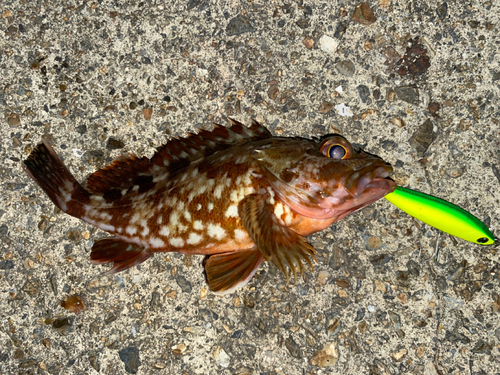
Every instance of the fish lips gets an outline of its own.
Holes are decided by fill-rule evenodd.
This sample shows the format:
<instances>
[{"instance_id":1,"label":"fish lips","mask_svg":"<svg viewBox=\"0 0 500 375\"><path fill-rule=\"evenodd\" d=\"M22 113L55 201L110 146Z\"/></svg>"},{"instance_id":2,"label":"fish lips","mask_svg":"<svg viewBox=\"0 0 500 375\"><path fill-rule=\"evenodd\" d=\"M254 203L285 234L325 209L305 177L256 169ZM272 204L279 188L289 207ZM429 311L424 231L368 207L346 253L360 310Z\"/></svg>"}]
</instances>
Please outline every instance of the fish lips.
<instances>
[{"instance_id":1,"label":"fish lips","mask_svg":"<svg viewBox=\"0 0 500 375\"><path fill-rule=\"evenodd\" d=\"M387 164L382 165L366 167L351 174L347 179L345 185L346 191L354 198L359 198L363 196L376 198L373 201L383 197L385 195L394 190L396 185L394 181L388 178L392 171L392 167Z\"/></svg>"}]
</instances>

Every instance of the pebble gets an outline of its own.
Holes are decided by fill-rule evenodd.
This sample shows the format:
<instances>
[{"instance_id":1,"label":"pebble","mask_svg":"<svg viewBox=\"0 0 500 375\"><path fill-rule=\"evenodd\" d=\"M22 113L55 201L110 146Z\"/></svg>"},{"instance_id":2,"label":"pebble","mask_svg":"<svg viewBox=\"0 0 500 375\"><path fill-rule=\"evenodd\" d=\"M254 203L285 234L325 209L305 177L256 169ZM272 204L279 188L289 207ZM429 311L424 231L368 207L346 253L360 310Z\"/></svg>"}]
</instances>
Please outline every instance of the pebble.
<instances>
[{"instance_id":1,"label":"pebble","mask_svg":"<svg viewBox=\"0 0 500 375\"><path fill-rule=\"evenodd\" d=\"M230 21L226 28L226 33L230 36L238 35L249 32L253 32L256 30L253 25L251 20L245 16L239 15L230 20Z\"/></svg>"},{"instance_id":2,"label":"pebble","mask_svg":"<svg viewBox=\"0 0 500 375\"><path fill-rule=\"evenodd\" d=\"M355 317L354 321L360 321L364 318L365 314L365 310L364 308L360 306L357 311L356 313L356 317Z\"/></svg>"},{"instance_id":3,"label":"pebble","mask_svg":"<svg viewBox=\"0 0 500 375\"><path fill-rule=\"evenodd\" d=\"M183 343L182 343L172 346L172 353L177 356L181 356L186 353L187 353L187 346Z\"/></svg>"},{"instance_id":4,"label":"pebble","mask_svg":"<svg viewBox=\"0 0 500 375\"><path fill-rule=\"evenodd\" d=\"M367 250L371 251L379 249L382 245L382 241L377 237L374 236L370 236L365 239L365 246Z\"/></svg>"},{"instance_id":5,"label":"pebble","mask_svg":"<svg viewBox=\"0 0 500 375\"><path fill-rule=\"evenodd\" d=\"M367 3L360 3L355 9L353 13L352 19L364 25L369 25L373 24L376 20L376 18L373 13L372 9L370 7Z\"/></svg>"},{"instance_id":6,"label":"pebble","mask_svg":"<svg viewBox=\"0 0 500 375\"><path fill-rule=\"evenodd\" d=\"M334 106L340 116L349 117L350 117L354 116L350 108L343 103Z\"/></svg>"},{"instance_id":7,"label":"pebble","mask_svg":"<svg viewBox=\"0 0 500 375\"><path fill-rule=\"evenodd\" d=\"M14 267L14 262L11 260L2 260L4 261L0 261L0 269L4 270L13 269Z\"/></svg>"},{"instance_id":8,"label":"pebble","mask_svg":"<svg viewBox=\"0 0 500 375\"><path fill-rule=\"evenodd\" d=\"M415 150L420 157L423 157L430 145L437 137L437 133L433 131L433 124L431 120L427 119L414 133L410 138L409 143Z\"/></svg>"},{"instance_id":9,"label":"pebble","mask_svg":"<svg viewBox=\"0 0 500 375\"><path fill-rule=\"evenodd\" d=\"M308 19L304 18L300 18L296 23L297 26L302 29L306 29L309 25L309 23Z\"/></svg>"},{"instance_id":10,"label":"pebble","mask_svg":"<svg viewBox=\"0 0 500 375\"><path fill-rule=\"evenodd\" d=\"M463 175L463 167L459 166L453 166L445 169L445 172L449 177L453 178L457 178Z\"/></svg>"},{"instance_id":11,"label":"pebble","mask_svg":"<svg viewBox=\"0 0 500 375\"><path fill-rule=\"evenodd\" d=\"M7 121L10 126L19 126L20 124L20 118L19 114L13 113L12 113L7 116Z\"/></svg>"},{"instance_id":12,"label":"pebble","mask_svg":"<svg viewBox=\"0 0 500 375\"><path fill-rule=\"evenodd\" d=\"M331 342L324 345L323 349L316 352L314 354L310 360L310 364L314 366L325 367L330 367L335 365L338 359L338 352L335 343Z\"/></svg>"},{"instance_id":13,"label":"pebble","mask_svg":"<svg viewBox=\"0 0 500 375\"><path fill-rule=\"evenodd\" d=\"M268 97L272 100L276 100L277 97L279 92L279 89L277 85L271 85L268 90Z\"/></svg>"},{"instance_id":14,"label":"pebble","mask_svg":"<svg viewBox=\"0 0 500 375\"><path fill-rule=\"evenodd\" d=\"M327 271L323 270L319 272L318 277L318 283L319 285L323 286L327 283L331 276L331 274Z\"/></svg>"},{"instance_id":15,"label":"pebble","mask_svg":"<svg viewBox=\"0 0 500 375\"><path fill-rule=\"evenodd\" d=\"M369 99L370 93L369 88L365 85L359 85L357 88L358 93L363 103L367 103L367 102Z\"/></svg>"},{"instance_id":16,"label":"pebble","mask_svg":"<svg viewBox=\"0 0 500 375\"><path fill-rule=\"evenodd\" d=\"M180 287L183 293L191 293L192 289L192 284L183 276L178 276L176 279L177 283Z\"/></svg>"},{"instance_id":17,"label":"pebble","mask_svg":"<svg viewBox=\"0 0 500 375\"><path fill-rule=\"evenodd\" d=\"M394 91L397 97L401 100L406 102L410 104L417 104L419 101L419 92L417 87L413 85L409 85L407 86L400 86L395 88Z\"/></svg>"},{"instance_id":18,"label":"pebble","mask_svg":"<svg viewBox=\"0 0 500 375\"><path fill-rule=\"evenodd\" d=\"M406 356L408 352L407 349L402 349L399 351L391 354L391 358L392 357L398 362L399 362Z\"/></svg>"},{"instance_id":19,"label":"pebble","mask_svg":"<svg viewBox=\"0 0 500 375\"><path fill-rule=\"evenodd\" d=\"M312 38L308 37L306 37L302 42L306 48L310 50L313 49L314 45L314 40Z\"/></svg>"},{"instance_id":20,"label":"pebble","mask_svg":"<svg viewBox=\"0 0 500 375\"><path fill-rule=\"evenodd\" d=\"M218 346L213 350L213 355L215 360L221 367L225 368L229 367L230 363L230 358L227 354L222 347Z\"/></svg>"},{"instance_id":21,"label":"pebble","mask_svg":"<svg viewBox=\"0 0 500 375\"><path fill-rule=\"evenodd\" d=\"M344 60L340 62L335 66L338 72L343 75L347 77L351 77L354 75L355 71L355 66L353 62L349 60Z\"/></svg>"},{"instance_id":22,"label":"pebble","mask_svg":"<svg viewBox=\"0 0 500 375\"><path fill-rule=\"evenodd\" d=\"M136 374L141 363L140 364L139 350L135 347L128 347L119 351L119 357L125 366L125 371L129 373Z\"/></svg>"},{"instance_id":23,"label":"pebble","mask_svg":"<svg viewBox=\"0 0 500 375\"><path fill-rule=\"evenodd\" d=\"M153 110L152 108L145 108L143 111L143 115L145 120L148 121L150 120L152 116Z\"/></svg>"},{"instance_id":24,"label":"pebble","mask_svg":"<svg viewBox=\"0 0 500 375\"><path fill-rule=\"evenodd\" d=\"M345 264L347 260L347 255L346 257L345 251L338 247L333 248L332 256L331 256L329 261L329 265L333 270L337 270L339 269Z\"/></svg>"},{"instance_id":25,"label":"pebble","mask_svg":"<svg viewBox=\"0 0 500 375\"><path fill-rule=\"evenodd\" d=\"M333 55L336 51L338 46L338 41L333 38L326 35L323 35L319 40L319 45L321 50L326 53Z\"/></svg>"},{"instance_id":26,"label":"pebble","mask_svg":"<svg viewBox=\"0 0 500 375\"><path fill-rule=\"evenodd\" d=\"M84 302L79 296L75 295L75 296L68 297L61 301L61 307L62 307L76 314L87 309L85 305Z\"/></svg>"},{"instance_id":27,"label":"pebble","mask_svg":"<svg viewBox=\"0 0 500 375\"><path fill-rule=\"evenodd\" d=\"M73 325L73 318L69 318L65 317L64 318L60 318L53 321L52 323L52 327L57 330L58 333L62 336L67 336L71 330Z\"/></svg>"},{"instance_id":28,"label":"pebble","mask_svg":"<svg viewBox=\"0 0 500 375\"><path fill-rule=\"evenodd\" d=\"M300 359L302 358L302 355L300 347L293 339L291 336L286 339L285 340L285 345L287 348L290 354L291 355L295 358Z\"/></svg>"},{"instance_id":29,"label":"pebble","mask_svg":"<svg viewBox=\"0 0 500 375\"><path fill-rule=\"evenodd\" d=\"M319 109L317 110L321 113L326 113L330 112L333 108L334 107L333 104L328 102L324 101L321 105Z\"/></svg>"},{"instance_id":30,"label":"pebble","mask_svg":"<svg viewBox=\"0 0 500 375\"><path fill-rule=\"evenodd\" d=\"M109 138L107 143L106 148L109 150L113 150L120 149L124 148L125 144L121 141L114 138Z\"/></svg>"}]
</instances>

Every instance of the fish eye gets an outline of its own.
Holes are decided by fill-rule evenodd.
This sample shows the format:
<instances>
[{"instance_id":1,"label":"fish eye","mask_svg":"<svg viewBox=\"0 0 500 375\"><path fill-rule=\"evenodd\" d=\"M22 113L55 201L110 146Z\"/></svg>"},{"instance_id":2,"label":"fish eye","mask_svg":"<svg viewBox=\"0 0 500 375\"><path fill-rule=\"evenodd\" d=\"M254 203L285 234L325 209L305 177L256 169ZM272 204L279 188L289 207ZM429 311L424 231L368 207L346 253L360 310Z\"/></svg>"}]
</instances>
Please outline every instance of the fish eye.
<instances>
[{"instance_id":1,"label":"fish eye","mask_svg":"<svg viewBox=\"0 0 500 375\"><path fill-rule=\"evenodd\" d=\"M325 156L337 160L347 159L351 157L354 152L351 145L346 139L341 136L337 135L333 135L324 140L320 147L320 152Z\"/></svg>"},{"instance_id":2,"label":"fish eye","mask_svg":"<svg viewBox=\"0 0 500 375\"><path fill-rule=\"evenodd\" d=\"M347 154L346 148L338 144L333 144L335 145L330 145L326 150L326 154L331 158L339 160L344 159Z\"/></svg>"}]
</instances>

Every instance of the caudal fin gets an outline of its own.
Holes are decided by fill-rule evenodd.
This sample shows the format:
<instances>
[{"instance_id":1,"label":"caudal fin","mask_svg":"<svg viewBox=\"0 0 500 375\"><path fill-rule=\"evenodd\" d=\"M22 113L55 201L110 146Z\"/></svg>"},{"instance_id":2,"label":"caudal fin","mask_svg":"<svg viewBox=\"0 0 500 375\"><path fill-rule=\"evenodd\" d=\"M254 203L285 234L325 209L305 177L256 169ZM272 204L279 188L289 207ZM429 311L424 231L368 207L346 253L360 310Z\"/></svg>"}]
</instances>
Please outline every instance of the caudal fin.
<instances>
[{"instance_id":1,"label":"caudal fin","mask_svg":"<svg viewBox=\"0 0 500 375\"><path fill-rule=\"evenodd\" d=\"M34 149L23 163L23 169L43 190L57 207L68 214L77 217L82 217L84 213L83 206L90 203L90 194L79 184L60 159L47 141L43 141Z\"/></svg>"}]
</instances>

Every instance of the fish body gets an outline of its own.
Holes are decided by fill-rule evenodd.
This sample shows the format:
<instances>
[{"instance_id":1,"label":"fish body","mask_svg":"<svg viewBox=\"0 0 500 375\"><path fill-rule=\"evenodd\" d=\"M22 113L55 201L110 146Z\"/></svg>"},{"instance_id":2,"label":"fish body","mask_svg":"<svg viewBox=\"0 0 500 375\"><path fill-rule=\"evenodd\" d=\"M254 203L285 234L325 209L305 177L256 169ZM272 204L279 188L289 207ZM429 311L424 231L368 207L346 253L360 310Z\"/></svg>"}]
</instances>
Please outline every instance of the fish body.
<instances>
[{"instance_id":1,"label":"fish body","mask_svg":"<svg viewBox=\"0 0 500 375\"><path fill-rule=\"evenodd\" d=\"M288 277L303 271L303 261L310 265L315 251L304 237L326 228L331 224L381 198L395 188L394 182L386 178L393 169L381 159L354 149L342 136L331 136L318 141L295 138L273 137L266 128L254 121L249 128L232 119L230 128L215 125L212 131L203 130L186 138L171 140L150 159L132 157L118 160L91 175L84 186L80 186L47 142L39 144L24 163L24 169L42 188L53 202L63 211L114 235L94 242L90 258L93 264L114 263L110 272L118 272L141 263L157 252L176 252L205 255L204 265L208 285L214 293L226 294L246 284L264 260L270 261Z\"/></svg>"}]
</instances>

